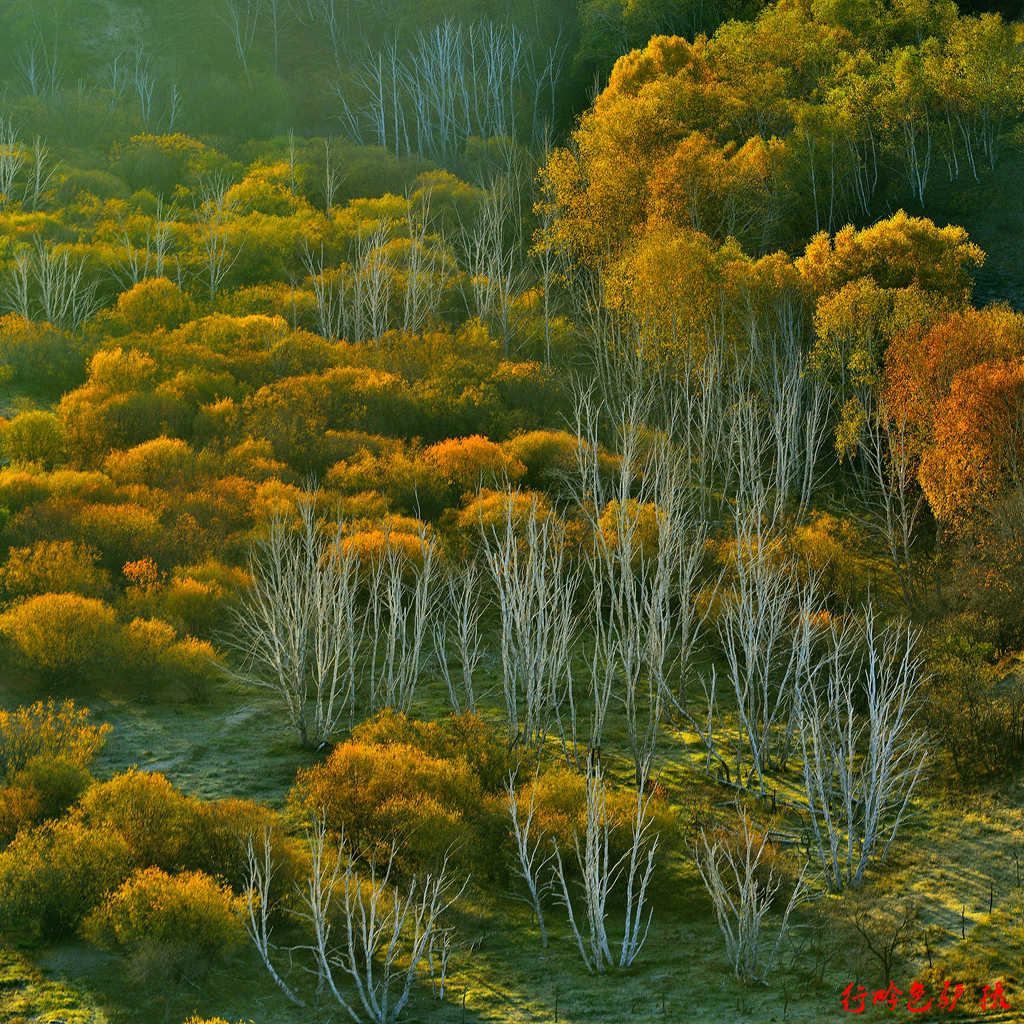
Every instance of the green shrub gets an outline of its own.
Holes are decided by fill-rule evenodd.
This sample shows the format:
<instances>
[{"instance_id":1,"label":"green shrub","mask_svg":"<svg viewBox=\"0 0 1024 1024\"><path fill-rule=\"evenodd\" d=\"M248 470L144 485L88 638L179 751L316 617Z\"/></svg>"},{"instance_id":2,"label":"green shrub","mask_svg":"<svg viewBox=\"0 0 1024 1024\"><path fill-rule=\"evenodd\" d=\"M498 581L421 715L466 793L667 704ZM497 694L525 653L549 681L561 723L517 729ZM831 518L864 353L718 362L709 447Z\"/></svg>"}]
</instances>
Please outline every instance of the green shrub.
<instances>
[{"instance_id":1,"label":"green shrub","mask_svg":"<svg viewBox=\"0 0 1024 1024\"><path fill-rule=\"evenodd\" d=\"M42 540L29 547L14 548L10 551L7 562L0 570L0 584L8 597L16 598L49 593L74 593L87 597L102 598L110 592L109 575L97 565L99 554L89 547L69 540Z\"/></svg>"},{"instance_id":2,"label":"green shrub","mask_svg":"<svg viewBox=\"0 0 1024 1024\"><path fill-rule=\"evenodd\" d=\"M997 632L1000 624L976 614L964 614L935 622L931 628L928 670L923 686L922 719L936 747L948 755L961 778L971 779L1013 771L1019 766L1024 747L1024 684L1013 674L1007 676L996 662L996 649L990 638Z\"/></svg>"},{"instance_id":3,"label":"green shrub","mask_svg":"<svg viewBox=\"0 0 1024 1024\"><path fill-rule=\"evenodd\" d=\"M0 317L0 365L9 372L11 384L32 396L43 399L55 399L84 382L86 372L86 351L80 342L49 324L37 324L14 314Z\"/></svg>"},{"instance_id":4,"label":"green shrub","mask_svg":"<svg viewBox=\"0 0 1024 1024\"><path fill-rule=\"evenodd\" d=\"M89 708L78 708L70 700L58 704L50 700L9 711L0 709L0 776L5 778L26 768L33 759L42 758L58 759L82 769L87 769L95 756L103 746L112 727L108 724L92 725L89 720L90 714Z\"/></svg>"},{"instance_id":5,"label":"green shrub","mask_svg":"<svg viewBox=\"0 0 1024 1024\"><path fill-rule=\"evenodd\" d=\"M59 818L80 797L93 780L88 770L60 758L34 757L23 770L11 774L6 785L0 788L0 844L6 844L21 830L48 819Z\"/></svg>"},{"instance_id":6,"label":"green shrub","mask_svg":"<svg viewBox=\"0 0 1024 1024\"><path fill-rule=\"evenodd\" d=\"M195 871L172 876L157 868L147 868L135 873L93 910L83 923L83 934L91 941L106 948L131 954L133 970L140 981L179 980L202 974L209 965L222 960L243 942L245 933L242 921L243 901L207 875Z\"/></svg>"},{"instance_id":7,"label":"green shrub","mask_svg":"<svg viewBox=\"0 0 1024 1024\"><path fill-rule=\"evenodd\" d=\"M50 681L92 682L109 676L110 671L120 666L121 631L112 608L103 601L70 593L41 595L31 598L0 615L0 633L7 640L20 666Z\"/></svg>"},{"instance_id":8,"label":"green shrub","mask_svg":"<svg viewBox=\"0 0 1024 1024\"><path fill-rule=\"evenodd\" d=\"M109 829L94 829L72 819L65 819L20 832L0 855L0 935L34 940L62 938L73 934L81 922L102 900L105 894L119 885L130 872L130 851L120 834Z\"/></svg>"},{"instance_id":9,"label":"green shrub","mask_svg":"<svg viewBox=\"0 0 1024 1024\"><path fill-rule=\"evenodd\" d=\"M180 869L198 817L198 801L177 792L163 775L131 769L105 782L93 786L84 795L80 803L82 818L86 825L98 829L117 832L122 836L130 853L132 864L139 867L155 866L170 871Z\"/></svg>"},{"instance_id":10,"label":"green shrub","mask_svg":"<svg viewBox=\"0 0 1024 1024\"><path fill-rule=\"evenodd\" d=\"M61 206L68 206L83 195L96 197L100 199L127 198L129 194L129 189L123 180L103 170L71 168L62 178L56 190L56 199Z\"/></svg>"},{"instance_id":11,"label":"green shrub","mask_svg":"<svg viewBox=\"0 0 1024 1024\"><path fill-rule=\"evenodd\" d=\"M4 426L2 440L4 454L14 463L33 463L49 470L66 459L64 428L61 419L51 412L36 410L20 413Z\"/></svg>"}]
</instances>

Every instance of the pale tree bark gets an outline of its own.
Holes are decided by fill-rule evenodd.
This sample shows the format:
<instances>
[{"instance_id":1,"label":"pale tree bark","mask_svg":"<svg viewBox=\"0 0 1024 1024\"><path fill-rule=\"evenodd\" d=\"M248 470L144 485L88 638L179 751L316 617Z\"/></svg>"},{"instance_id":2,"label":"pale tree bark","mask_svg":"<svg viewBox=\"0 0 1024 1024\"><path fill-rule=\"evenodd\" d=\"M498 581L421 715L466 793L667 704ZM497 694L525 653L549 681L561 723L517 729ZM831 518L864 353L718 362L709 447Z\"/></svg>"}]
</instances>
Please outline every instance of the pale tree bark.
<instances>
[{"instance_id":1,"label":"pale tree bark","mask_svg":"<svg viewBox=\"0 0 1024 1024\"><path fill-rule=\"evenodd\" d=\"M270 523L264 536L255 542L249 556L250 587L237 608L227 643L242 656L238 676L277 695L303 746L318 746L336 729L345 710L352 714L355 695L358 650L363 614L357 602L359 583L357 554L343 544L343 526L339 521L332 536L323 534L315 510L315 496L299 503L299 522L295 524L278 515Z\"/></svg>"},{"instance_id":2,"label":"pale tree bark","mask_svg":"<svg viewBox=\"0 0 1024 1024\"><path fill-rule=\"evenodd\" d=\"M495 587L501 626L502 684L510 743L538 749L559 716L567 688L570 651L578 626L573 602L580 582L579 574L566 570L564 529L549 515L543 515L534 498L522 522L516 521L517 492L508 495L504 521L483 533L485 560Z\"/></svg>"},{"instance_id":3,"label":"pale tree bark","mask_svg":"<svg viewBox=\"0 0 1024 1024\"><path fill-rule=\"evenodd\" d=\"M26 152L17 130L9 119L0 118L0 208L7 208L13 200L13 188L18 175L26 163Z\"/></svg>"},{"instance_id":4,"label":"pale tree bark","mask_svg":"<svg viewBox=\"0 0 1024 1024\"><path fill-rule=\"evenodd\" d=\"M728 677L736 700L741 742L737 748L736 779L756 783L763 795L765 791L765 773L770 767L784 767L792 735L797 688L810 669L815 646L820 599L815 576L802 580L796 568L782 557L775 536L764 530L759 516L738 511L735 519L737 546L732 587L726 590L718 622L719 637L728 667ZM749 755L749 766L744 773L743 751Z\"/></svg>"},{"instance_id":5,"label":"pale tree bark","mask_svg":"<svg viewBox=\"0 0 1024 1024\"><path fill-rule=\"evenodd\" d=\"M383 863L373 854L363 869L342 836L334 851L322 819L307 832L309 871L290 916L308 932L305 943L287 948L288 958L313 961L302 969L317 979L317 998L326 989L340 1008L352 1021L392 1024L401 1017L425 965L432 968L435 943L449 948L442 956L442 973L447 971L450 940L445 942L444 916L459 899L469 880L456 890L447 861L425 878L414 877L402 888L394 881L395 843ZM250 854L250 883L248 891L250 935L276 984L298 1005L305 1005L274 967L267 906L268 896L266 858Z\"/></svg>"},{"instance_id":6,"label":"pale tree bark","mask_svg":"<svg viewBox=\"0 0 1024 1024\"><path fill-rule=\"evenodd\" d=\"M548 948L548 937L544 919L543 902L551 887L550 880L542 880L542 874L554 856L553 851L542 856L542 852L547 846L547 838L536 828L535 813L538 774L534 775L530 791L529 802L524 812L519 805L519 796L516 791L514 774L510 773L506 785L505 803L510 817L511 832L516 851L516 860L513 870L523 882L528 892L528 901L538 922L542 948Z\"/></svg>"},{"instance_id":7,"label":"pale tree bark","mask_svg":"<svg viewBox=\"0 0 1024 1024\"><path fill-rule=\"evenodd\" d=\"M229 182L219 179L212 179L200 187L195 208L196 221L199 232L199 242L205 267L203 277L211 300L215 299L224 281L241 253L241 246L235 247L229 233L229 224L232 211L231 203L228 198Z\"/></svg>"},{"instance_id":8,"label":"pale tree bark","mask_svg":"<svg viewBox=\"0 0 1024 1024\"><path fill-rule=\"evenodd\" d=\"M483 575L478 563L474 560L449 571L445 574L441 596L441 611L433 617L432 629L434 653L440 673L446 685L452 710L458 715L464 711L476 712L476 697L474 679L484 652L484 640L481 628L483 612ZM452 663L453 651L458 663L458 687Z\"/></svg>"},{"instance_id":9,"label":"pale tree bark","mask_svg":"<svg viewBox=\"0 0 1024 1024\"><path fill-rule=\"evenodd\" d=\"M741 830L734 843L710 839L703 828L696 852L697 866L714 908L717 921L725 943L727 956L737 978L744 983L763 983L774 966L793 910L806 895L805 877L806 865L798 878L779 925L775 941L767 955L762 952L762 935L766 917L783 883L771 867L765 875L762 862L768 842L767 832L758 840L744 811L741 817Z\"/></svg>"},{"instance_id":10,"label":"pale tree bark","mask_svg":"<svg viewBox=\"0 0 1024 1024\"><path fill-rule=\"evenodd\" d=\"M897 577L907 608L917 608L921 595L919 580L915 572L913 552L918 526L924 512L924 495L916 480L916 462L910 450L906 419L882 408L868 411L860 444L860 452L868 471L869 484L862 491L862 502L873 515L863 522L881 536Z\"/></svg>"},{"instance_id":11,"label":"pale tree bark","mask_svg":"<svg viewBox=\"0 0 1024 1024\"><path fill-rule=\"evenodd\" d=\"M574 835L574 851L581 878L583 916L577 915L560 849L554 841L555 877L561 901L567 912L571 928L581 956L590 973L604 973L610 968L630 967L643 948L654 912L646 899L659 839L649 813L651 797L644 784L637 788L637 810L632 826L630 847L619 859L612 860L610 852L610 825L608 820L604 780L599 765L588 766L586 781L586 820L583 834ZM616 955L607 929L608 901L612 888L624 879L626 908L623 936Z\"/></svg>"},{"instance_id":12,"label":"pale tree bark","mask_svg":"<svg viewBox=\"0 0 1024 1024\"><path fill-rule=\"evenodd\" d=\"M385 528L385 537L380 552L374 555L369 572L366 632L369 648L369 661L365 668L369 689L369 705L372 711L387 707L406 713L410 710L426 658L425 644L432 633L438 572L436 546L424 535L420 536L419 560L410 558L398 544L391 543L389 530Z\"/></svg>"},{"instance_id":13,"label":"pale tree bark","mask_svg":"<svg viewBox=\"0 0 1024 1024\"><path fill-rule=\"evenodd\" d=\"M27 319L49 323L64 330L75 332L100 309L101 301L97 295L97 283L87 279L84 260L76 256L67 248L54 249L37 237L31 246L22 246L15 251L12 265L0 286L0 302L9 311L15 312Z\"/></svg>"},{"instance_id":14,"label":"pale tree bark","mask_svg":"<svg viewBox=\"0 0 1024 1024\"><path fill-rule=\"evenodd\" d=\"M914 724L923 658L918 648L918 635L910 626L897 623L882 627L873 606L868 605L856 630L834 627L823 685L809 678L800 689L800 741L803 758L803 779L813 841L830 892L860 886L869 867L883 861L907 815L927 757L925 736Z\"/></svg>"}]
</instances>

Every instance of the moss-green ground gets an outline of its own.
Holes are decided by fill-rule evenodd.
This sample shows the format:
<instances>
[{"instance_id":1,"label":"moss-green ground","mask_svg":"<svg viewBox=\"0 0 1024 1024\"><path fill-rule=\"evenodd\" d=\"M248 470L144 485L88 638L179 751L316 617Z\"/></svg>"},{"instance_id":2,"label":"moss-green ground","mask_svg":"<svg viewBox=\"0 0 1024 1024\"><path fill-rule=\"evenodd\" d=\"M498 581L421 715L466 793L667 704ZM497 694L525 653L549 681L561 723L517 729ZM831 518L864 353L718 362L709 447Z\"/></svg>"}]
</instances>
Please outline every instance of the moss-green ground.
<instances>
[{"instance_id":1,"label":"moss-green ground","mask_svg":"<svg viewBox=\"0 0 1024 1024\"><path fill-rule=\"evenodd\" d=\"M885 987L880 968L860 948L844 924L844 900L819 896L796 915L792 939L786 942L768 988L739 985L725 963L722 942L691 857L684 852L667 863L653 898L655 913L648 943L634 969L597 978L588 977L557 907L549 909L550 947L542 951L534 922L524 906L500 892L473 891L459 925L463 942L443 1004L422 990L414 1000L407 1020L439 1022L571 1022L668 1021L763 1022L844 1020L840 993L856 977L869 989ZM1022 885L1024 877L1024 794L1020 780L1000 790L967 794L946 791L935 781L920 796L915 816L882 869L869 880L868 895L893 904L912 899L928 932L931 960L966 981L1003 978L1014 1011L979 1015L982 1020L1024 1020ZM0 1024L102 1022L179 1024L192 1014L284 1024L343 1019L327 1005L300 1011L285 1001L248 949L208 975L200 986L157 993L127 980L123 961L79 942L35 950L0 952ZM297 769L312 758L295 747L280 713L266 695L228 685L209 706L174 706L79 698L115 729L94 771L103 778L132 765L165 773L181 790L201 796L251 796L280 806ZM686 822L696 807L713 808L733 795L703 775L701 747L686 733L667 731L661 746L662 783ZM903 991L927 966L923 938L894 972L893 980ZM927 1019L927 1015L870 1007L860 1019ZM771 823L785 831L799 829L794 813L781 807ZM440 692L427 687L421 714L441 714ZM776 780L780 799L795 795L796 776ZM0 702L14 705L31 698L9 689ZM611 772L628 778L628 763L609 758ZM770 809L754 804L756 819L768 824Z\"/></svg>"}]
</instances>

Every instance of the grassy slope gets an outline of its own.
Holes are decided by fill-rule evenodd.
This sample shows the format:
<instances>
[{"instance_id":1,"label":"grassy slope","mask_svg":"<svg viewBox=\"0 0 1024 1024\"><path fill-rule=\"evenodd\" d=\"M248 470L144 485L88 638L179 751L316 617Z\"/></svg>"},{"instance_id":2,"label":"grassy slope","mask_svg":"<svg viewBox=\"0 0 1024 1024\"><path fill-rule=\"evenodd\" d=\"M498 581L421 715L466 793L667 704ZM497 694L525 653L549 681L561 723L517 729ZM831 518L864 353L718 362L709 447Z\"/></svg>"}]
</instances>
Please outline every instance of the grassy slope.
<instances>
[{"instance_id":1,"label":"grassy slope","mask_svg":"<svg viewBox=\"0 0 1024 1024\"><path fill-rule=\"evenodd\" d=\"M691 858L677 855L669 864L654 896L655 917L648 944L634 970L595 979L586 974L557 908L549 912L553 935L549 950L542 950L527 909L500 893L473 891L459 931L469 948L460 951L443 1005L419 992L410 1021L554 1021L575 1022L694 1020L750 1022L845 1020L838 1001L844 986L857 975L870 988L883 986L879 968L857 951L840 923L842 901L820 897L798 915L794 941L785 945L770 989L739 986L725 965L721 941ZM932 925L930 952L963 976L1004 976L1012 992L1017 988L1022 938L1005 924L1019 919L1020 893L1013 854L1018 850L1024 872L1024 826L1020 782L1008 790L965 797L933 789L922 796L917 816L868 890L877 897L917 902L922 921ZM280 806L297 767L308 760L291 743L278 712L262 695L228 690L208 707L177 707L91 701L97 716L115 724L115 732L96 770L103 777L133 764L163 772L183 790L203 796L252 795ZM329 1009L297 1011L276 991L248 951L209 976L201 987L157 994L126 981L123 962L79 942L32 952L41 974L5 954L21 981L10 987L0 978L0 1022L57 1020L47 1009L57 998L78 1014L58 1019L145 1024L160 1019L177 1024L192 1013L288 1024L330 1019ZM695 796L711 803L728 800L731 793L702 778L700 746L678 732L662 744L663 783L674 802L686 790L688 815ZM924 965L924 947L909 950L910 962L898 968L893 979L904 989ZM419 711L432 715L443 712L440 692L431 687ZM780 811L772 824L792 831L800 826L790 812ZM785 798L797 781L779 779L779 796ZM962 906L969 941L958 944ZM613 774L629 776L625 761L611 763ZM994 915L988 916L990 879L994 887ZM885 1019L913 1018L885 1009ZM18 703L18 694L6 694L3 703Z\"/></svg>"}]
</instances>

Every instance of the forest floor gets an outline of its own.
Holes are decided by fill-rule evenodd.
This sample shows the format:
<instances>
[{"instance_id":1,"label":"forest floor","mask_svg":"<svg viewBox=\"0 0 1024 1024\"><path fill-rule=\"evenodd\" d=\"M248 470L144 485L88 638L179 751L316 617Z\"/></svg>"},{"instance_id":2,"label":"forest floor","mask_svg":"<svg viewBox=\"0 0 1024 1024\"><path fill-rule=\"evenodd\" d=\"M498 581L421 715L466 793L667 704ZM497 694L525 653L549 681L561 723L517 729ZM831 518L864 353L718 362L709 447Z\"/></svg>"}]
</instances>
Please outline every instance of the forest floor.
<instances>
[{"instance_id":1,"label":"forest floor","mask_svg":"<svg viewBox=\"0 0 1024 1024\"><path fill-rule=\"evenodd\" d=\"M933 977L980 983L1002 978L1012 1010L979 1013L976 994L966 1013L940 1015L946 1020L1024 1021L1024 889L1024 784L1019 780L998 790L952 794L934 782L921 791L912 819L890 852L887 865L870 877L862 897L840 899L820 894L798 911L768 987L740 985L725 962L723 943L690 853L672 855L653 894L654 920L648 942L634 969L589 977L557 908L549 909L550 947L544 950L528 909L503 892L471 891L459 922L464 947L456 954L443 1003L421 990L414 999L406 1020L445 1024L485 1022L735 1022L745 1024L844 1020L841 993L855 979L870 991L886 987L883 971L853 926L857 906L881 904L892 911L870 919L873 940L884 939L904 909L915 918L908 940L898 952L891 980L904 991L934 963ZM28 951L0 950L0 1024L155 1024L179 1024L192 1014L267 1024L310 1024L342 1019L327 1006L297 1010L278 992L248 949L195 985L155 991L133 981L122 960L79 942ZM279 712L266 695L231 685L207 706L146 704L79 699L115 728L94 770L102 778L131 766L162 772L182 791L203 797L250 796L280 807L298 768L316 758L293 745ZM693 736L677 731L662 746L662 784L683 818L730 801L735 793L703 773L703 751ZM796 835L800 819L782 803L797 793L794 772L772 785L780 806L773 816L767 802L750 802L757 823ZM872 1005L861 1019L926 1020L940 1018L899 1009ZM628 765L609 759L610 774L628 777ZM0 703L15 705L27 698L7 691Z\"/></svg>"}]
</instances>

